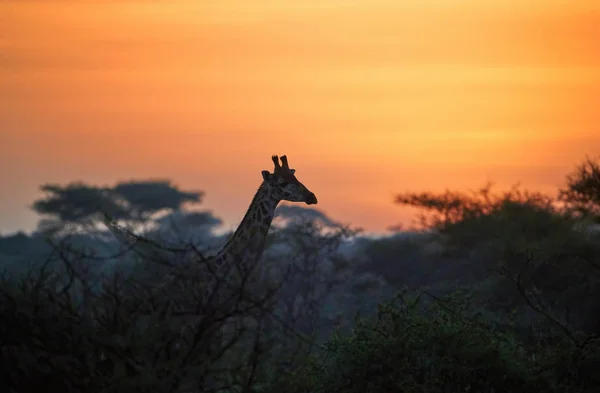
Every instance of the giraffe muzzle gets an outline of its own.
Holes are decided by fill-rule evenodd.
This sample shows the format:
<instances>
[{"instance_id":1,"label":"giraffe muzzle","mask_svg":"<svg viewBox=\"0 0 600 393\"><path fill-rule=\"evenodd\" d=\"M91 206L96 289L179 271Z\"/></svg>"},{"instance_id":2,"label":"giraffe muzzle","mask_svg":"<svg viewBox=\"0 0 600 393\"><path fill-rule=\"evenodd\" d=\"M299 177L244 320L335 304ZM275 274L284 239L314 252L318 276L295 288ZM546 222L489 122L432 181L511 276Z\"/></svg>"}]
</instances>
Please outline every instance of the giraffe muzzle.
<instances>
[{"instance_id":1,"label":"giraffe muzzle","mask_svg":"<svg viewBox=\"0 0 600 393\"><path fill-rule=\"evenodd\" d=\"M306 197L305 203L309 205L316 204L317 204L317 199L314 193L310 192L309 192Z\"/></svg>"}]
</instances>

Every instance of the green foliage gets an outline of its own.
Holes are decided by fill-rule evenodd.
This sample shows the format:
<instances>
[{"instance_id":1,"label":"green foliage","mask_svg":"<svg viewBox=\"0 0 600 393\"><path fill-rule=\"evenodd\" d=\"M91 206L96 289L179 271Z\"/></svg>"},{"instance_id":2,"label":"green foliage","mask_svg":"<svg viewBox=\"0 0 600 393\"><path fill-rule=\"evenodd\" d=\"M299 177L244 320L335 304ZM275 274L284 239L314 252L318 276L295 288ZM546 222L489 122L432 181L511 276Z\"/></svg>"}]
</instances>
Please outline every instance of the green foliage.
<instances>
[{"instance_id":1,"label":"green foliage","mask_svg":"<svg viewBox=\"0 0 600 393\"><path fill-rule=\"evenodd\" d=\"M414 293L405 293L399 299L401 304L385 303L379 307L377 317L368 319L358 318L351 334L334 336L326 345L323 352L295 374L286 388L289 392L341 393L400 392L504 392L527 391L562 392L593 392L599 381L593 370L600 358L595 350L600 343L595 342L584 348L575 347L567 342L561 342L562 347L543 347L543 352L537 353L525 349L511 333L498 333L479 319L468 316L466 302L460 294L426 303Z\"/></svg>"},{"instance_id":2,"label":"green foliage","mask_svg":"<svg viewBox=\"0 0 600 393\"><path fill-rule=\"evenodd\" d=\"M455 313L445 305L435 302L424 309L418 307L419 303L403 301L399 308L390 303L381 305L377 317L371 320L358 319L352 334L346 337L336 336L326 347L327 363L321 367L312 370L319 375L318 392L444 392L489 391L492 387L498 391L536 387L536 380L528 375L529 364L524 351L515 341L498 334L491 334L488 329Z\"/></svg>"},{"instance_id":3,"label":"green foliage","mask_svg":"<svg viewBox=\"0 0 600 393\"><path fill-rule=\"evenodd\" d=\"M600 293L600 243L598 239L587 235L579 217L572 214L571 210L562 208L559 200L537 192L522 191L518 186L504 193L493 193L489 185L471 193L449 192L439 194L425 193L405 193L397 197L397 202L424 209L422 224L433 232L433 236L444 245L444 256L467 259L468 263L462 263L460 270L477 271L484 267L487 271L487 292L479 291L479 297L487 299L487 306L496 312L499 320L505 319L503 315L516 309L519 313L518 319L522 329L536 320L541 323L546 323L528 309L523 303L523 294L533 299L542 308L566 324L589 333L599 333ZM513 280L495 279L498 271L504 277L518 276L522 294L517 290ZM593 185L580 179L589 194ZM590 178L594 164L588 161L586 165ZM576 177L572 175L568 187L574 187ZM579 178L586 177L579 172ZM569 194L563 193L563 199ZM459 269L455 261L454 268Z\"/></svg>"}]
</instances>

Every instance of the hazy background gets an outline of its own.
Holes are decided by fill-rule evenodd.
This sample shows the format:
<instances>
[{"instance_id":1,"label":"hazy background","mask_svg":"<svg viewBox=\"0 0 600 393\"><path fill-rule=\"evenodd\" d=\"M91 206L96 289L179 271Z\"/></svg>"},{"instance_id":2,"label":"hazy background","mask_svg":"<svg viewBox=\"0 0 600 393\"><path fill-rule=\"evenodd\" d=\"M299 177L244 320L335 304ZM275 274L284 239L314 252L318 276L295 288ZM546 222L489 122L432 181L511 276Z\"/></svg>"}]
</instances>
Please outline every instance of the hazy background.
<instances>
[{"instance_id":1,"label":"hazy background","mask_svg":"<svg viewBox=\"0 0 600 393\"><path fill-rule=\"evenodd\" d=\"M596 1L449 1L265 1L130 1L1 1L0 7L0 232L33 229L38 218L28 207L42 183L81 180L94 184L111 184L118 180L166 176L185 189L206 190L205 206L213 209L230 225L237 225L260 182L260 170L271 168L270 154L287 154L299 177L320 198L318 207L334 218L377 232L410 216L393 202L393 193L409 190L478 187L490 179L503 188L518 181L536 190L553 191L584 155L600 155L598 96L600 92L600 3Z\"/></svg>"}]
</instances>

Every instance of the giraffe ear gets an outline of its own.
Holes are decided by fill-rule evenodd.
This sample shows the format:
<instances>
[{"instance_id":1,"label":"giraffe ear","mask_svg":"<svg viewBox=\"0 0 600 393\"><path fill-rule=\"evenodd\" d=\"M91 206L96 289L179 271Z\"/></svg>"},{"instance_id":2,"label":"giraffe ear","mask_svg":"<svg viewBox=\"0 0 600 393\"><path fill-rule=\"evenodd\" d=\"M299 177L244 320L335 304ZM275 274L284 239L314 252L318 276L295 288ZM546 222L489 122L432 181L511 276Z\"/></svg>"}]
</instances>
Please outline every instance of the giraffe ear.
<instances>
[{"instance_id":1,"label":"giraffe ear","mask_svg":"<svg viewBox=\"0 0 600 393\"><path fill-rule=\"evenodd\" d=\"M269 182L270 180L271 175L269 171L265 170L264 170L262 171L261 172L262 176L265 182Z\"/></svg>"}]
</instances>

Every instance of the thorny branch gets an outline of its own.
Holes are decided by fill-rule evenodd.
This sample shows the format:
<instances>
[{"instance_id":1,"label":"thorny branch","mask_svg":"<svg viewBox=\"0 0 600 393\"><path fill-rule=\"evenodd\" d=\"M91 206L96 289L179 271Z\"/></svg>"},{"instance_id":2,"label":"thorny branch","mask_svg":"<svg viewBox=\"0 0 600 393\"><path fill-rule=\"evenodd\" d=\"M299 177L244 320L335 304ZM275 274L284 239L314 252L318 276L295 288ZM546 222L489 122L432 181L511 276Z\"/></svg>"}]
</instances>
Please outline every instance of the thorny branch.
<instances>
[{"instance_id":1,"label":"thorny branch","mask_svg":"<svg viewBox=\"0 0 600 393\"><path fill-rule=\"evenodd\" d=\"M4 364L19 364L5 376L6 385L17 391L30 391L42 386L47 390L106 392L129 391L133 388L167 392L196 390L215 391L229 387L249 393L263 371L260 366L261 359L275 343L268 320L275 322L299 342L313 347L315 341L294 329L294 321L279 315L275 308L275 299L284 281L257 284L252 278L253 269L237 272L238 279L233 281L218 274L197 247L191 243L183 247L167 247L133 233L112 223L109 227L122 246L117 252L102 255L75 247L67 237L49 239L52 251L49 257L19 281L5 276L0 289L0 313L6 321L0 332L5 339L0 345L0 356ZM138 261L143 271L143 278L118 270L111 274L103 273L99 267L108 260ZM299 244L306 254L320 249L330 252L335 249L335 239L323 237L316 249L307 244ZM300 257L296 273L315 274L314 260ZM208 288L202 285L205 273L214 278L215 285ZM287 279L291 268L285 267L280 278ZM227 294L217 300L216 292Z\"/></svg>"}]
</instances>

